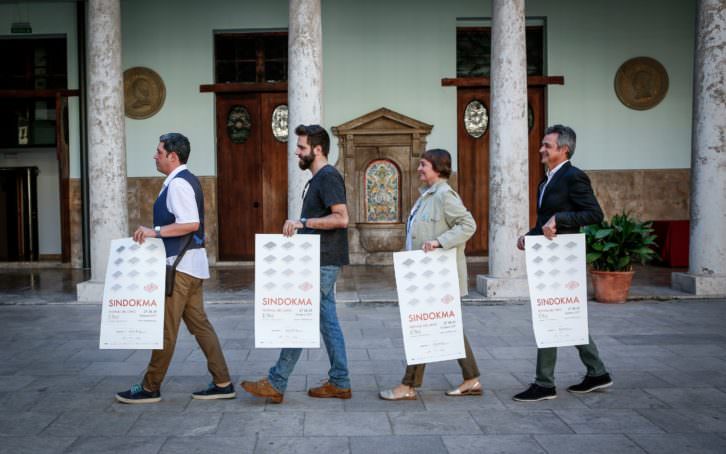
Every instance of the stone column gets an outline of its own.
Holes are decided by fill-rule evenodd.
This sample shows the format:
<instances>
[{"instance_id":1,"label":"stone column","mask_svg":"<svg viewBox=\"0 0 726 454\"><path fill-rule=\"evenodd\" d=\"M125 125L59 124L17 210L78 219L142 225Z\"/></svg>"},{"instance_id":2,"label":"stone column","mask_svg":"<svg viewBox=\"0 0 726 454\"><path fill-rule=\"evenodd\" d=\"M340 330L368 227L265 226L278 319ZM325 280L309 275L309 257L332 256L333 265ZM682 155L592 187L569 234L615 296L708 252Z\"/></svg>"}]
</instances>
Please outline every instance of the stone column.
<instances>
[{"instance_id":1,"label":"stone column","mask_svg":"<svg viewBox=\"0 0 726 454\"><path fill-rule=\"evenodd\" d=\"M322 97L323 83L321 9L320 0L289 0L288 88L289 122L288 157L288 217L293 220L300 217L302 202L301 196L305 184L311 176L309 172L302 172L298 166L298 160L295 154L297 139L293 129L300 124L322 124Z\"/></svg>"},{"instance_id":2,"label":"stone column","mask_svg":"<svg viewBox=\"0 0 726 454\"><path fill-rule=\"evenodd\" d=\"M477 290L487 297L522 298L528 295L524 253L516 249L516 238L528 230L528 154L527 95L524 0L492 0L491 90L489 203L489 274L477 276Z\"/></svg>"},{"instance_id":3,"label":"stone column","mask_svg":"<svg viewBox=\"0 0 726 454\"><path fill-rule=\"evenodd\" d=\"M91 242L91 280L78 284L77 289L78 302L101 302L111 239L128 237L128 229L124 108L121 56L121 23L120 0L89 0L87 8L87 101L90 234Z\"/></svg>"},{"instance_id":4,"label":"stone column","mask_svg":"<svg viewBox=\"0 0 726 454\"><path fill-rule=\"evenodd\" d=\"M672 273L672 286L676 289L699 295L726 295L726 235L723 230L726 225L726 114L726 22L726 5L723 0L699 0L697 14L694 74L690 214L691 221L689 263L688 273Z\"/></svg>"}]
</instances>

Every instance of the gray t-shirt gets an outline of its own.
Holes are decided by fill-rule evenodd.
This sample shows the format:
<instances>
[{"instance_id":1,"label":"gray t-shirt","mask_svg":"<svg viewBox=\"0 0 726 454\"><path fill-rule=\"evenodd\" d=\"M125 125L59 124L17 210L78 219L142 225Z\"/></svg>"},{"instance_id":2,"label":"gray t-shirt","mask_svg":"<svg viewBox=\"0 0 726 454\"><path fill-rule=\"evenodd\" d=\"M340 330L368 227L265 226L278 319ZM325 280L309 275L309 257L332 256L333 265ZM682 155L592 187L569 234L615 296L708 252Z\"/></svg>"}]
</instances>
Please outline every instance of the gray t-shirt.
<instances>
[{"instance_id":1,"label":"gray t-shirt","mask_svg":"<svg viewBox=\"0 0 726 454\"><path fill-rule=\"evenodd\" d=\"M328 164L320 169L307 183L307 188L303 202L301 217L308 218L320 218L331 214L331 206L346 203L346 194L344 180L336 168ZM319 230L309 228L299 229L298 233L307 234L317 234L321 236L320 241L321 254L320 261L321 266L331 265L340 266L349 264L349 254L347 229Z\"/></svg>"}]
</instances>

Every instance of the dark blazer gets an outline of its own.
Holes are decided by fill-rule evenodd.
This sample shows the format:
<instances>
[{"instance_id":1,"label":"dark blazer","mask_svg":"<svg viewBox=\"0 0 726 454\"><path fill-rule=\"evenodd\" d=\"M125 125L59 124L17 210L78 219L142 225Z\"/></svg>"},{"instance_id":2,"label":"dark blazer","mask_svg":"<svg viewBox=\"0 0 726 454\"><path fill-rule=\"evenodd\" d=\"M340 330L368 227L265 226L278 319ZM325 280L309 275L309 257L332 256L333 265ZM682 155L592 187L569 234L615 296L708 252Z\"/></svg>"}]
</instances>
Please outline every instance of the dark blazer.
<instances>
[{"instance_id":1,"label":"dark blazer","mask_svg":"<svg viewBox=\"0 0 726 454\"><path fill-rule=\"evenodd\" d=\"M580 227L601 222L603 218L603 213L599 204L594 195L589 178L583 171L566 162L555 174L545 190L541 205L537 211L537 223L526 235L543 235L542 227L552 216L556 214L556 226L558 234L579 233ZM539 185L538 200L543 186L546 181L546 177Z\"/></svg>"}]
</instances>

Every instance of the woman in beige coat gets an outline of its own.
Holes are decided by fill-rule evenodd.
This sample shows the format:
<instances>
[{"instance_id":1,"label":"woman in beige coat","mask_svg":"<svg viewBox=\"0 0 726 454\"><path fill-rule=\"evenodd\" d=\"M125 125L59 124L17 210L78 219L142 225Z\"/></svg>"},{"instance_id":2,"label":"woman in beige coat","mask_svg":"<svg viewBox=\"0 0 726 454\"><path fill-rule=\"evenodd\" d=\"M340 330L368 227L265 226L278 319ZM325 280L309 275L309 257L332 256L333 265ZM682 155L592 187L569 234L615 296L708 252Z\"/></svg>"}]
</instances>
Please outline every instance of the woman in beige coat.
<instances>
[{"instance_id":1,"label":"woman in beige coat","mask_svg":"<svg viewBox=\"0 0 726 454\"><path fill-rule=\"evenodd\" d=\"M422 184L421 195L414 205L408 219L406 233L406 250L422 249L426 252L439 248L449 249L456 248L458 275L461 297L468 293L466 260L464 253L465 243L475 232L476 224L471 214L464 206L458 194L448 185L447 180L451 172L451 157L447 151L440 149L433 149L425 152L422 156L417 170ZM482 395L482 389L479 379L479 371L472 351L465 335L464 338L466 357L458 360L464 380L458 387L445 393L450 396ZM401 385L392 389L381 391L379 397L385 400L415 400L417 397L415 389L422 385L425 364L407 366Z\"/></svg>"}]
</instances>

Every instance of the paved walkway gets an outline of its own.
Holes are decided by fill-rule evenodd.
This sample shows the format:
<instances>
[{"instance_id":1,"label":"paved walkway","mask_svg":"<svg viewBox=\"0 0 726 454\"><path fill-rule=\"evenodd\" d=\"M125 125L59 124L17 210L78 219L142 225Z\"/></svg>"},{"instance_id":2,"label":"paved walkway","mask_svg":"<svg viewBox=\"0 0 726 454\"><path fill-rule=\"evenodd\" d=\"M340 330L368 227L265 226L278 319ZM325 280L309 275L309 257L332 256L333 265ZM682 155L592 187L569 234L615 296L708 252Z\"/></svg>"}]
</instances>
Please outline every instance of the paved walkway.
<instances>
[{"instance_id":1,"label":"paved walkway","mask_svg":"<svg viewBox=\"0 0 726 454\"><path fill-rule=\"evenodd\" d=\"M148 351L98 351L99 306L71 304L0 306L0 453L93 453L116 452L151 453L476 453L726 453L726 300L633 303L622 305L590 304L590 327L616 383L607 391L578 396L567 393L564 387L578 381L583 371L573 348L561 348L557 379L561 390L556 400L525 404L512 401L510 395L523 389L533 377L535 351L527 305L465 305L465 327L483 373L484 397L446 398L442 392L461 380L455 360L429 366L419 401L385 402L377 398L378 390L393 386L400 380L404 367L399 315L394 304L340 304L339 309L348 346L354 393L351 401L309 399L304 391L324 378L329 363L321 350L306 350L293 376L284 405L271 405L243 394L233 401L191 401L188 392L204 386L208 378L203 357L193 339L183 329L160 404L128 407L114 402L113 394L138 381L148 358ZM274 362L278 351L253 349L253 307L245 304L213 304L207 308L220 337L235 380L260 378Z\"/></svg>"}]
</instances>

